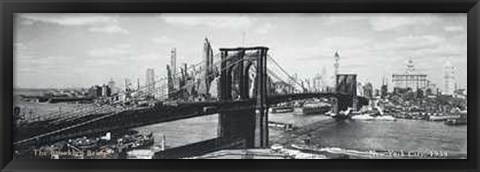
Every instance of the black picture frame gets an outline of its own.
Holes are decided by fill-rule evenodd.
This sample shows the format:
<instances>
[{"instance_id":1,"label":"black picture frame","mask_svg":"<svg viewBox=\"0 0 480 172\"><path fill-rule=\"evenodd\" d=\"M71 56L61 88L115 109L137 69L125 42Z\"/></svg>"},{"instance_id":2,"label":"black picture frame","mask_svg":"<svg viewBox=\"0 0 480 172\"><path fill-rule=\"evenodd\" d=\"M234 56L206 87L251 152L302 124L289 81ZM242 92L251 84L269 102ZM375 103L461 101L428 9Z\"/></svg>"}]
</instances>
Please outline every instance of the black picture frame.
<instances>
[{"instance_id":1,"label":"black picture frame","mask_svg":"<svg viewBox=\"0 0 480 172\"><path fill-rule=\"evenodd\" d=\"M397 171L479 171L479 148L480 139L478 111L479 107L478 97L479 69L480 11L480 5L479 0L242 0L139 0L62 0L1 0L0 5L1 30L0 35L2 41L0 50L1 58L1 79L0 93L1 101L0 108L1 134L0 151L1 155L0 166L1 171L143 171L269 171ZM473 96L468 97L468 105L475 115L468 115L468 158L460 160L302 160L12 160L12 135L13 67L13 13L29 13L27 12L72 13L169 13L173 12L180 13L186 12L193 13L231 13L235 12L250 13L369 13L468 13L468 90Z\"/></svg>"}]
</instances>

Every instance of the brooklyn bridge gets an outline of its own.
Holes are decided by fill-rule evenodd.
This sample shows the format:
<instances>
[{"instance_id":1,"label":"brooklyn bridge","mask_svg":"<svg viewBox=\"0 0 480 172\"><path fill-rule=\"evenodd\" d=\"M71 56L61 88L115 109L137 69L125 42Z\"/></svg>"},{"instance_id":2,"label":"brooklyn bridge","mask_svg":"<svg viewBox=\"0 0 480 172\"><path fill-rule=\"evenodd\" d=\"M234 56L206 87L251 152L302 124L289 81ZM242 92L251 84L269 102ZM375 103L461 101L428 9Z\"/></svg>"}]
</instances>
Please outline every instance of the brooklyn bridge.
<instances>
[{"instance_id":1,"label":"brooklyn bridge","mask_svg":"<svg viewBox=\"0 0 480 172\"><path fill-rule=\"evenodd\" d=\"M214 56L220 56L220 60L214 63L208 60L200 62L199 65L208 64L218 70L207 70L203 76L202 80L206 85L210 86L214 78L218 79L218 98L189 101L183 101L179 98L192 83L188 83L176 89L172 89L171 81L166 84L159 84L166 80L171 80L172 77L163 78L148 84L140 89L132 92L142 92L142 94L152 94L161 90L169 90L163 98L152 98L147 106L119 106L113 103L103 105L96 107L82 108L53 114L40 120L33 121L16 129L15 147L26 147L34 145L41 145L67 139L101 134L143 126L202 116L214 114L218 114L218 129L217 138L166 150L162 156L169 158L175 158L194 155L227 148L264 148L269 146L268 111L269 107L284 102L298 101L315 98L325 98L333 101L333 112L337 113L350 107L354 109L368 104L368 99L356 95L356 74L336 74L336 79L335 89L318 91L306 89L303 84L298 82L286 71L282 68L268 52L268 47L259 46L255 47L219 48L220 53ZM270 70L268 66L275 66L280 69L283 77L277 72ZM132 98L122 104L132 103L139 100ZM182 73L173 73L174 78ZM152 87L152 83L157 85Z\"/></svg>"}]
</instances>

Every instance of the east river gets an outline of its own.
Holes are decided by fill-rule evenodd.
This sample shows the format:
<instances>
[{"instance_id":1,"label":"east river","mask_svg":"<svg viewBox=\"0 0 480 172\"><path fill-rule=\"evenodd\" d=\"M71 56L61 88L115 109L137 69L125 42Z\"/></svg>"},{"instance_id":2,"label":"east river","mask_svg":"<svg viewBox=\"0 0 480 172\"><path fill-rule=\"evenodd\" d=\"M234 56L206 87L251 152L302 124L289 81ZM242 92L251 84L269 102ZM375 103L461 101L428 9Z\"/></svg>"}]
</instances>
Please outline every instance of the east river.
<instances>
[{"instance_id":1,"label":"east river","mask_svg":"<svg viewBox=\"0 0 480 172\"><path fill-rule=\"evenodd\" d=\"M433 151L446 153L447 158L466 158L467 150L467 126L450 126L446 125L442 122L434 122L422 120L414 120L398 119L395 121L370 121L348 120L339 121L322 115L295 115L288 113L282 114L269 114L269 120L277 122L291 123L298 128L291 131L286 131L269 128L270 140L270 144L281 144L285 145L294 144L303 144L305 139L309 139L311 145L323 147L341 148L350 150L371 151L398 151L427 153ZM166 145L169 147L175 147L217 137L218 119L218 115L211 115L207 116L141 127L136 129L142 133L154 132L155 140L155 145L159 145L164 135L166 139Z\"/></svg>"}]
</instances>

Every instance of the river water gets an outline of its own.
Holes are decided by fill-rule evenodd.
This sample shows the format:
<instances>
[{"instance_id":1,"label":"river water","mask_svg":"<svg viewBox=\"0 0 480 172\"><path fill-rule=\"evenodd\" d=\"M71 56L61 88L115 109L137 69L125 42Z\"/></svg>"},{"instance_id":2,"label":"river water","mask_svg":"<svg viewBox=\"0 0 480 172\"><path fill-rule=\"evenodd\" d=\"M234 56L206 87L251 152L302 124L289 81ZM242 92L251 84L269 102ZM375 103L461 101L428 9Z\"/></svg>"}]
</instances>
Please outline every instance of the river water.
<instances>
[{"instance_id":1,"label":"river water","mask_svg":"<svg viewBox=\"0 0 480 172\"><path fill-rule=\"evenodd\" d=\"M368 121L348 120L340 121L321 115L296 115L288 113L282 114L269 114L269 121L290 123L299 128L292 131L285 131L271 128L269 131L270 137L270 144L282 144L303 143L306 138L310 138L310 144L323 147L331 147L347 149L367 151L371 150L394 151L415 151L419 152L438 151L446 152L453 158L466 158L467 150L467 126L449 126L442 123L444 122L435 122L420 120L413 120L397 119L397 121ZM164 134L166 138L166 145L169 147L175 147L217 137L218 119L218 115L210 115L206 116L147 126L138 128L135 130L145 133L153 132L155 137L155 143L157 146L160 142Z\"/></svg>"}]
</instances>

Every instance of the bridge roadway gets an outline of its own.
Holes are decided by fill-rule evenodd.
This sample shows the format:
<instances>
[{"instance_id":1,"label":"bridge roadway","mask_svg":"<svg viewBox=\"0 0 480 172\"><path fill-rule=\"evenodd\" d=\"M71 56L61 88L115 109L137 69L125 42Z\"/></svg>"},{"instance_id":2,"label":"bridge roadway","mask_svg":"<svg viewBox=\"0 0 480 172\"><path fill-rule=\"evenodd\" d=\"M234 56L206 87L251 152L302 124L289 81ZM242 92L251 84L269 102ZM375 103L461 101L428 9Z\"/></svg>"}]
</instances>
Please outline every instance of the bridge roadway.
<instances>
[{"instance_id":1,"label":"bridge roadway","mask_svg":"<svg viewBox=\"0 0 480 172\"><path fill-rule=\"evenodd\" d=\"M55 124L46 122L37 126L42 126L42 129L37 129L30 127L20 128L18 133L28 133L28 135L24 135L23 138L18 138L14 145L20 147L35 144L44 144L67 139L91 135L103 134L107 132L111 132L130 129L143 126L172 121L202 116L213 114L244 109L255 109L256 99L248 99L243 101L209 102L198 102L171 104L165 104L159 103L152 107L138 107L129 109L122 111L99 114L94 114L85 116L78 119L66 121L65 123L61 123ZM352 97L341 95L336 95L332 93L296 93L298 94L272 95L268 97L267 101L269 105L290 101L322 97L326 98L335 96L341 102L347 102ZM359 97L359 104L364 105L369 104L365 98ZM349 105L339 103L339 109L344 109Z\"/></svg>"}]
</instances>

